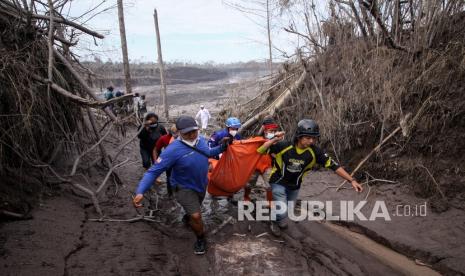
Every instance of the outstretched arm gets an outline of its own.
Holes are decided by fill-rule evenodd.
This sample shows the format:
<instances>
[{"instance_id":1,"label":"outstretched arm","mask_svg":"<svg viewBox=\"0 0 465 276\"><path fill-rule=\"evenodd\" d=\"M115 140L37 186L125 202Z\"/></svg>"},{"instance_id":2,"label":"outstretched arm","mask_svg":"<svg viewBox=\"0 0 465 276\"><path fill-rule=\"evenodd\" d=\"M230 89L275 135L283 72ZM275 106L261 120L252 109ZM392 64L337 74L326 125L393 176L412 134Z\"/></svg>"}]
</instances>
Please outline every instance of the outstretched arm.
<instances>
[{"instance_id":1,"label":"outstretched arm","mask_svg":"<svg viewBox=\"0 0 465 276\"><path fill-rule=\"evenodd\" d=\"M163 172L172 167L176 160L176 159L172 157L169 153L165 155L166 151L165 150L155 162L155 164L147 170L143 177L140 181L136 190L136 195L133 200L133 202L136 207L140 207L143 206L139 203L143 200L143 194L152 186L154 182Z\"/></svg>"},{"instance_id":2,"label":"outstretched arm","mask_svg":"<svg viewBox=\"0 0 465 276\"><path fill-rule=\"evenodd\" d=\"M351 183L352 187L358 192L362 192L363 191L363 187L351 176L350 175L344 168L340 167L334 172L342 178Z\"/></svg>"},{"instance_id":3,"label":"outstretched arm","mask_svg":"<svg viewBox=\"0 0 465 276\"><path fill-rule=\"evenodd\" d=\"M267 141L261 146L257 149L257 152L261 154L266 154L268 149L273 145L284 139L284 132L279 132L275 134L275 137L270 140Z\"/></svg>"}]
</instances>

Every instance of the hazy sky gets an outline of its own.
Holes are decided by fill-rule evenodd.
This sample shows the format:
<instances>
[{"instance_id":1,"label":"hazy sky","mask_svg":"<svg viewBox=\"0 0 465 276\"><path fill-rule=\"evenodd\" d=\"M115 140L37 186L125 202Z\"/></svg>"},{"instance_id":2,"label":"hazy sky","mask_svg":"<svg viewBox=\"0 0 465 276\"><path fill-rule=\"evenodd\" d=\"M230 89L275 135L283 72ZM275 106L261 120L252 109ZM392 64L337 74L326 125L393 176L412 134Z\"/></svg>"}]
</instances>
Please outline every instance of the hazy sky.
<instances>
[{"instance_id":1,"label":"hazy sky","mask_svg":"<svg viewBox=\"0 0 465 276\"><path fill-rule=\"evenodd\" d=\"M157 7L162 43L162 50L164 61L181 61L204 62L211 61L220 62L230 62L255 60L262 61L266 59L268 54L266 43L266 30L251 21L242 13L226 5L220 0L124 0L125 8L125 20L130 60L147 61L156 61L157 54L156 47L156 41L153 17L153 9ZM78 52L83 58L92 59L92 55L96 55L105 61L109 58L113 60L120 60L121 56L117 8L112 8L94 17L86 22L86 26L102 33L106 36L104 40L97 40L97 47L93 39L88 36L80 38L80 47L86 49ZM76 0L71 3L70 16L80 15L96 6L98 1L92 0ZM274 42L278 48L292 52L294 47L289 45L290 37L282 32L278 35L278 27L274 34ZM116 6L116 0L107 1L92 13L100 11L107 7ZM275 50L274 55L279 58L280 52ZM255 18L259 21L264 19Z\"/></svg>"}]
</instances>

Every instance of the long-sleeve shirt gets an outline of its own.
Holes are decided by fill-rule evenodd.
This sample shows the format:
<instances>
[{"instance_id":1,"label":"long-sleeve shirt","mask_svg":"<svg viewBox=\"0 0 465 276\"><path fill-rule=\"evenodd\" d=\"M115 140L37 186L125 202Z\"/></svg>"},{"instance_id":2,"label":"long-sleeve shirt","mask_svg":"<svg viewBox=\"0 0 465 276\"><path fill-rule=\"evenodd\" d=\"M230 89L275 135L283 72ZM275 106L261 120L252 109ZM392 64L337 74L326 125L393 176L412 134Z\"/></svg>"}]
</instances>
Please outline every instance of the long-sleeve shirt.
<instances>
[{"instance_id":1,"label":"long-sleeve shirt","mask_svg":"<svg viewBox=\"0 0 465 276\"><path fill-rule=\"evenodd\" d=\"M143 128L139 134L138 133L138 137L140 140L140 147L145 150L151 152L152 152L156 145L157 140L163 135L167 134L166 130L162 125L158 123L157 127L153 128L148 128L148 130L143 126L139 126Z\"/></svg>"},{"instance_id":2,"label":"long-sleeve shirt","mask_svg":"<svg viewBox=\"0 0 465 276\"><path fill-rule=\"evenodd\" d=\"M158 155L162 152L162 149L167 147L170 143L172 141L173 137L170 132L167 134L162 136L158 139L156 143L156 147L155 148Z\"/></svg>"},{"instance_id":3,"label":"long-sleeve shirt","mask_svg":"<svg viewBox=\"0 0 465 276\"><path fill-rule=\"evenodd\" d=\"M226 137L230 137L232 143L232 140L241 140L242 138L240 134L238 132L233 138L232 136L228 131L227 129L221 129L221 130L214 132L211 136L209 142L208 140L208 144L211 148L214 147L218 146L221 142L222 139Z\"/></svg>"},{"instance_id":4,"label":"long-sleeve shirt","mask_svg":"<svg viewBox=\"0 0 465 276\"><path fill-rule=\"evenodd\" d=\"M209 148L205 139L199 135L199 139L194 148L204 153L203 154L191 148L181 140L175 140L163 151L158 159L155 163L144 175L140 182L136 191L137 194L142 194L148 190L153 184L155 180L167 169L172 168L171 181L171 186L175 187L177 186L186 189L190 189L199 192L205 192L208 181L207 177L209 164L207 156L217 156L227 148L222 145L213 148Z\"/></svg>"}]
</instances>

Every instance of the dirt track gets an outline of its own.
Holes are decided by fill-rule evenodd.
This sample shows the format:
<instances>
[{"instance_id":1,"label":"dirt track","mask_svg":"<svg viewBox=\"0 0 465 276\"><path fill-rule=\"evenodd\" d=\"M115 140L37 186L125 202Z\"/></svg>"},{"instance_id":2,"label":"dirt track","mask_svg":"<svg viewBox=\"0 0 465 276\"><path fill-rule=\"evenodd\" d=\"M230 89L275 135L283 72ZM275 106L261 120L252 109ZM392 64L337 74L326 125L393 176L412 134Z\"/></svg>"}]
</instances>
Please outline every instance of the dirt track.
<instances>
[{"instance_id":1,"label":"dirt track","mask_svg":"<svg viewBox=\"0 0 465 276\"><path fill-rule=\"evenodd\" d=\"M248 223L244 222L227 225L215 235L209 234L209 250L205 256L194 256L193 249L194 235L180 223L180 213L174 201L169 199L160 191L159 211L154 214L159 222L96 222L88 220L97 217L91 202L85 195L63 186L56 195L44 200L34 211L32 220L9 222L3 224L0 229L0 265L3 275L316 275L398 275L407 272L386 259L384 246L369 244L369 250L355 237L350 237L348 230L338 233L326 225L315 222L292 223L282 238L275 238L269 233L268 224L261 222ZM105 194L100 198L103 209L108 218L121 219L133 218L138 214L130 203L131 195L144 171L139 164L138 142L134 141L121 154L136 162L117 171L125 184L121 186L110 185ZM174 107L189 114L196 111L196 105L204 101L211 105L214 112L214 103L207 100L217 94L218 84L206 83L201 97L191 98L188 106L180 100L179 105ZM107 172L100 170L92 170L92 183L97 185ZM225 215L210 217L208 227L210 231L220 224ZM110 151L117 148L121 137L115 135L106 141ZM425 275L433 271L413 266L414 271ZM189 86L176 89L183 95L193 89ZM320 174L320 181L328 180L326 174ZM411 266L413 262L404 258L405 265ZM302 192L302 197L306 196L307 190ZM221 95L227 98L228 94Z\"/></svg>"},{"instance_id":2,"label":"dirt track","mask_svg":"<svg viewBox=\"0 0 465 276\"><path fill-rule=\"evenodd\" d=\"M358 247L324 225L317 222L292 223L282 238L273 237L268 231L268 224L261 222L242 222L226 226L214 235L209 235L209 250L205 256L194 256L192 248L194 240L193 234L180 223L180 213L173 200L167 198L163 189L160 190L159 212L154 216L161 222L96 222L88 220L98 217L89 201L84 197L65 188L60 196L47 199L33 212L34 220L5 223L1 230L2 249L0 263L4 275L309 275L313 274L326 275L398 275L401 271L391 267L389 262L384 262L365 249ZM143 171L138 162L119 170L119 174L127 186L116 187L111 185L102 199L102 207L109 218L126 219L135 217L137 213L130 203L130 194L134 189ZM137 160L137 144L132 142L124 154L132 159ZM211 218L208 226L210 231L218 226L224 215ZM93 179L97 181L103 177L103 173L97 172ZM256 235L267 233L260 237Z\"/></svg>"}]
</instances>

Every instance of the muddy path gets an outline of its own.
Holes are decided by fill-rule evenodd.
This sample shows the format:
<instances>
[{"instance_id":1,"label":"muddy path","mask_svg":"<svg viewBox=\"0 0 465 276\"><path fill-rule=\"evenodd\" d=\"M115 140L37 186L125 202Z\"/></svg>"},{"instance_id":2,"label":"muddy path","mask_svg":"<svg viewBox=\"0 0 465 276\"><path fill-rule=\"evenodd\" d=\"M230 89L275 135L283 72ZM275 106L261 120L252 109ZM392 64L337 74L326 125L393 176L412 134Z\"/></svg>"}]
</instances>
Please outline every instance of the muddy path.
<instances>
[{"instance_id":1,"label":"muddy path","mask_svg":"<svg viewBox=\"0 0 465 276\"><path fill-rule=\"evenodd\" d=\"M308 221L290 224L289 229L279 238L272 236L267 222L239 222L226 225L213 234L225 219L237 212L234 205L229 205L227 213L214 211L208 218L207 229L211 232L208 236L209 248L205 256L197 256L193 254L194 235L179 221L182 214L175 200L168 198L163 184L158 191L153 191L151 204L146 200L146 208L139 211L148 214L149 207L156 211L152 214L156 222L143 221L133 222L105 221L99 222L91 220L98 217L90 201L84 195L65 186L55 195L44 200L34 212L32 220L7 222L2 224L0 231L1 252L0 263L3 275L316 275L390 275L409 274L379 256L379 247L370 246L373 250L362 247L347 235L342 234L321 223ZM144 171L137 162L123 168L118 172L125 185L110 185L100 200L107 219L134 219L139 213L131 206L131 195ZM125 156L138 161L137 143L133 142L125 151ZM104 177L104 173L96 170L92 179L97 182ZM419 267L415 274L434 275L431 271Z\"/></svg>"}]
</instances>

